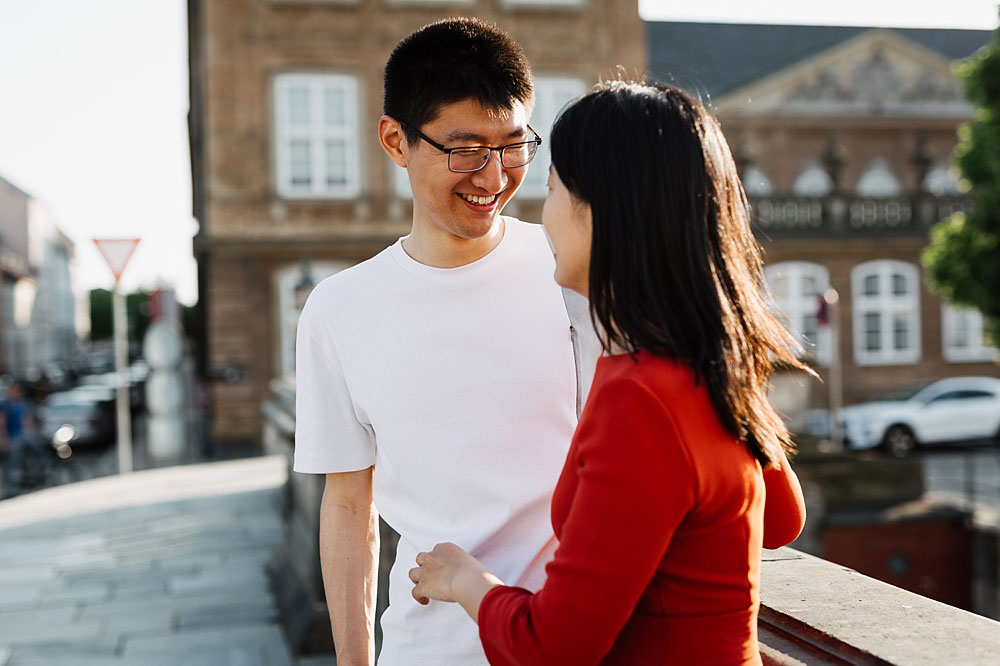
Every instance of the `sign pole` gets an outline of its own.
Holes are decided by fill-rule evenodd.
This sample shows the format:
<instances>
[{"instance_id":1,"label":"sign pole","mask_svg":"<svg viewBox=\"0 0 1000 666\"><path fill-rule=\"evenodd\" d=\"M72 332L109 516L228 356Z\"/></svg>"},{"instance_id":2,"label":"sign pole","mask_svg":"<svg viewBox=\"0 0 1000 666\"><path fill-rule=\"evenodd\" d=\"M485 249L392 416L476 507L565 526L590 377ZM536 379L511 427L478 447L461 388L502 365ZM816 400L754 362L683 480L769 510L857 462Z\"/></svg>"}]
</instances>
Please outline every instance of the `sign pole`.
<instances>
[{"instance_id":1,"label":"sign pole","mask_svg":"<svg viewBox=\"0 0 1000 666\"><path fill-rule=\"evenodd\" d=\"M133 457L131 431L130 404L128 368L128 351L126 299L120 288L120 279L125 267L139 242L139 238L117 238L115 239L94 239L94 243L107 262L115 278L113 289L113 330L117 395L116 405L117 449L118 455L119 475L133 472Z\"/></svg>"},{"instance_id":2,"label":"sign pole","mask_svg":"<svg viewBox=\"0 0 1000 666\"><path fill-rule=\"evenodd\" d=\"M126 300L117 280L113 290L113 321L115 360L117 383L117 398L116 402L117 416L117 441L119 473L124 474L133 472L128 363L128 356Z\"/></svg>"},{"instance_id":3,"label":"sign pole","mask_svg":"<svg viewBox=\"0 0 1000 666\"><path fill-rule=\"evenodd\" d=\"M831 361L829 373L829 387L831 422L831 440L836 451L843 451L844 437L841 415L843 404L843 390L841 356L839 347L840 340L839 296L836 290L831 288L821 295L829 310L828 317L831 324Z\"/></svg>"}]
</instances>

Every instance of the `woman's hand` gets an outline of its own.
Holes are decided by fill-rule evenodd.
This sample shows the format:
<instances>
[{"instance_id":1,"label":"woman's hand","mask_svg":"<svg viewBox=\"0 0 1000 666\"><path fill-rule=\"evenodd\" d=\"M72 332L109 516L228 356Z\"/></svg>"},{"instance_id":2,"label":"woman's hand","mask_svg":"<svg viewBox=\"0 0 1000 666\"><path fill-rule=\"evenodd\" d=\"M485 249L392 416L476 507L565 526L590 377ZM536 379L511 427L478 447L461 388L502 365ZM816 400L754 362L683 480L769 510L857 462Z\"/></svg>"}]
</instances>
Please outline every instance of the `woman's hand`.
<instances>
[{"instance_id":1,"label":"woman's hand","mask_svg":"<svg viewBox=\"0 0 1000 666\"><path fill-rule=\"evenodd\" d=\"M489 573L478 560L458 546L452 543L442 543L435 546L431 552L420 552L415 559L418 566L409 571L409 577L415 584L411 594L418 603L427 604L430 599L460 603L473 619L477 620L480 601L492 587L503 584L497 577Z\"/></svg>"}]
</instances>

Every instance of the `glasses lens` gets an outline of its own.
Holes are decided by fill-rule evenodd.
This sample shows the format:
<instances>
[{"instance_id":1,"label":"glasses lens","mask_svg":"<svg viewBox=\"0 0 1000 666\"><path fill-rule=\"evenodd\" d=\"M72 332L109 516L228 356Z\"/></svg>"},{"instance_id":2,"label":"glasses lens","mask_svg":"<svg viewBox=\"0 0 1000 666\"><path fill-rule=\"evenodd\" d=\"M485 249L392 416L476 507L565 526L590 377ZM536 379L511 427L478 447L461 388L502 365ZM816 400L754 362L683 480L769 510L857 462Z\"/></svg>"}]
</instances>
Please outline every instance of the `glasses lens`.
<instances>
[{"instance_id":1,"label":"glasses lens","mask_svg":"<svg viewBox=\"0 0 1000 666\"><path fill-rule=\"evenodd\" d=\"M450 154L449 167L452 171L459 172L476 171L483 167L485 163L489 160L490 150L485 148L468 148L470 149L453 150Z\"/></svg>"},{"instance_id":2,"label":"glasses lens","mask_svg":"<svg viewBox=\"0 0 1000 666\"><path fill-rule=\"evenodd\" d=\"M529 163L533 158L537 149L537 143L532 141L524 143L508 146L503 150L502 157L502 162L505 167L512 168L523 166Z\"/></svg>"}]
</instances>

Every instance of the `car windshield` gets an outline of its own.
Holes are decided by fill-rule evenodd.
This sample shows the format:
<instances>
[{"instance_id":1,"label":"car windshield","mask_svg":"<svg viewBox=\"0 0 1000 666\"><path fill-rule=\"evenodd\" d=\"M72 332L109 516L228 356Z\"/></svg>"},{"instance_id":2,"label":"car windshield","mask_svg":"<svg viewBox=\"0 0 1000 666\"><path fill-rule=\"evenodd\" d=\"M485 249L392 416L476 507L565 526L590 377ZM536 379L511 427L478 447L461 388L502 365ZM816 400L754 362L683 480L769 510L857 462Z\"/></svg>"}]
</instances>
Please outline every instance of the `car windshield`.
<instances>
[{"instance_id":1,"label":"car windshield","mask_svg":"<svg viewBox=\"0 0 1000 666\"><path fill-rule=\"evenodd\" d=\"M911 399L919 392L930 384L930 381L923 381L908 386L890 391L879 396L879 400L892 401L903 401Z\"/></svg>"}]
</instances>

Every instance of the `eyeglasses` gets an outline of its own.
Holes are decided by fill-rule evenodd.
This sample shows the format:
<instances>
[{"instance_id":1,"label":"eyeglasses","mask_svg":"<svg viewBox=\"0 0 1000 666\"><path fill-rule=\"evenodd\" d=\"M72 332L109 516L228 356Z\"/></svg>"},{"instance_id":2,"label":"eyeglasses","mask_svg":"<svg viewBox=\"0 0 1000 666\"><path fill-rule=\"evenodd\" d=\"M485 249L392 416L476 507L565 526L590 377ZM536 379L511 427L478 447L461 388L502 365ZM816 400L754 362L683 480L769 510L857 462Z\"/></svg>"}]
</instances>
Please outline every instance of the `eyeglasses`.
<instances>
[{"instance_id":1,"label":"eyeglasses","mask_svg":"<svg viewBox=\"0 0 1000 666\"><path fill-rule=\"evenodd\" d=\"M448 167L450 171L460 173L474 172L483 168L488 162L492 151L499 151L502 166L506 168L515 168L525 166L533 159L542 140L529 125L528 129L534 134L534 139L497 147L482 146L446 148L443 144L439 144L408 123L400 121L400 124L417 134L420 138L440 151L448 155Z\"/></svg>"}]
</instances>

